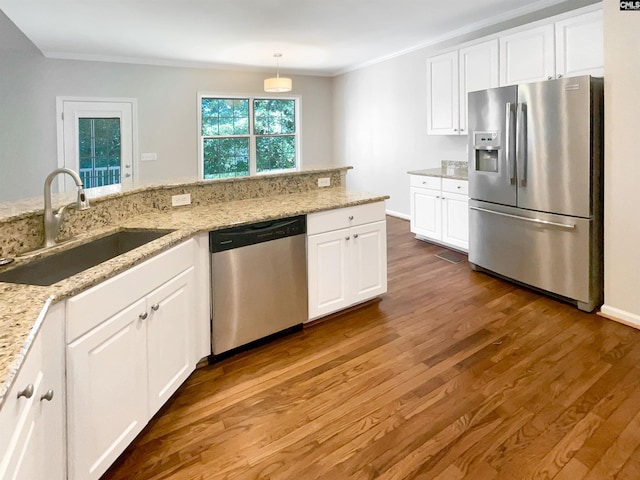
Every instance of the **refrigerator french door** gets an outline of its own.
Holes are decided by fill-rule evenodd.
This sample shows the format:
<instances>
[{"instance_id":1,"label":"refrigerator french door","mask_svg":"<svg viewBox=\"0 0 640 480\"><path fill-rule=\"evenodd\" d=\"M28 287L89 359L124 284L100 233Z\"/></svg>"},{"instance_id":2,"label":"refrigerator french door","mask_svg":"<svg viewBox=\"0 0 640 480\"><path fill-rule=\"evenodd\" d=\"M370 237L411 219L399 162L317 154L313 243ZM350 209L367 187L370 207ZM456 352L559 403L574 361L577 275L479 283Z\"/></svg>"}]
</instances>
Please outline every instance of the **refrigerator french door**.
<instances>
[{"instance_id":1,"label":"refrigerator french door","mask_svg":"<svg viewBox=\"0 0 640 480\"><path fill-rule=\"evenodd\" d=\"M576 303L580 309L591 311L602 302L602 80L583 76L486 90L469 94L469 133L470 227L469 260L473 267L490 271L533 287L544 290Z\"/></svg>"}]
</instances>

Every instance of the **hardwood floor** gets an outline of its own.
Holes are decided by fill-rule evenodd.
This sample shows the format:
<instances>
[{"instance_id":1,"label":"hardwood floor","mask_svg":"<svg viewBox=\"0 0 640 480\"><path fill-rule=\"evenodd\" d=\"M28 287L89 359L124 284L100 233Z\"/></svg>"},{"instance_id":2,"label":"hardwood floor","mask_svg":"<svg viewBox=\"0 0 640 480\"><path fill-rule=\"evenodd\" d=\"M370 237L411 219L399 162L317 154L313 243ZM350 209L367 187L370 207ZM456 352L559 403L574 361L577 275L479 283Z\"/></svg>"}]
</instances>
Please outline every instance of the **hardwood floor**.
<instances>
[{"instance_id":1,"label":"hardwood floor","mask_svg":"<svg viewBox=\"0 0 640 480\"><path fill-rule=\"evenodd\" d=\"M453 264L435 256L443 248L413 239L406 221L388 217L389 263L389 291L380 301L312 325L302 331L196 371L103 478L108 479L285 479L289 480L396 479L458 480L521 479L591 480L640 478L640 332L473 270L464 262Z\"/></svg>"}]
</instances>

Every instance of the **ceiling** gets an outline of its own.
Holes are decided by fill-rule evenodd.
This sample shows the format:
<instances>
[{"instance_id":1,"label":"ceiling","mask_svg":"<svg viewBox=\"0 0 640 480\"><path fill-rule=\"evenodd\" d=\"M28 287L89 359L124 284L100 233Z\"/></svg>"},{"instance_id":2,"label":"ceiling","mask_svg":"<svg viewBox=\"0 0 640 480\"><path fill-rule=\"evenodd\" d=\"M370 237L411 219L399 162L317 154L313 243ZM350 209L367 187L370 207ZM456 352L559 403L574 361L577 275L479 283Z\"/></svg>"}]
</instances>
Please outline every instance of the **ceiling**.
<instances>
[{"instance_id":1,"label":"ceiling","mask_svg":"<svg viewBox=\"0 0 640 480\"><path fill-rule=\"evenodd\" d=\"M537 10L565 0L276 0L0 0L0 8L47 57L149 64L259 70L274 69L276 62L272 54L281 53L281 72L331 76Z\"/></svg>"}]
</instances>

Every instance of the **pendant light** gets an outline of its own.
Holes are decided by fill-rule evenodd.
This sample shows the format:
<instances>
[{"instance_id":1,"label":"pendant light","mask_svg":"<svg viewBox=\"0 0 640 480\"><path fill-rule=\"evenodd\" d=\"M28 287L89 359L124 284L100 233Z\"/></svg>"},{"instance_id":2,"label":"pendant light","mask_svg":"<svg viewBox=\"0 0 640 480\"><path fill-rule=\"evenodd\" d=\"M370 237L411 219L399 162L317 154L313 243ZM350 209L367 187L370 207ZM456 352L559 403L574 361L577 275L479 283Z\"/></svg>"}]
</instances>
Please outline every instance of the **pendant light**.
<instances>
[{"instance_id":1,"label":"pendant light","mask_svg":"<svg viewBox=\"0 0 640 480\"><path fill-rule=\"evenodd\" d=\"M292 90L292 80L289 78L279 76L279 58L282 57L282 53L276 53L273 55L276 59L277 67L277 72L276 77L268 78L264 80L264 92L277 93L288 92Z\"/></svg>"}]
</instances>

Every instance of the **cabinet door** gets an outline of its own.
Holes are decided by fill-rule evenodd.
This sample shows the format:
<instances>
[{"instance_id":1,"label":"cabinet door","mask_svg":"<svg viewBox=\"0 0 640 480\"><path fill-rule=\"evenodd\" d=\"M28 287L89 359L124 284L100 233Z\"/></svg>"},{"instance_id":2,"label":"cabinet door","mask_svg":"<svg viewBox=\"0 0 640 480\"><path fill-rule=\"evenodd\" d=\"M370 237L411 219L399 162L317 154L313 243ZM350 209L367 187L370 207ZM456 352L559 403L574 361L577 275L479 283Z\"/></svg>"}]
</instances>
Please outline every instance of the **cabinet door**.
<instances>
[{"instance_id":1,"label":"cabinet door","mask_svg":"<svg viewBox=\"0 0 640 480\"><path fill-rule=\"evenodd\" d=\"M459 130L460 134L467 134L467 96L468 92L493 88L499 86L499 46L498 39L485 42L464 48L459 51L459 69L460 113Z\"/></svg>"},{"instance_id":2,"label":"cabinet door","mask_svg":"<svg viewBox=\"0 0 640 480\"><path fill-rule=\"evenodd\" d=\"M147 299L147 311L149 315L147 322L148 373L149 385L149 403L150 415L154 415L191 373L195 367L191 353L191 318L193 310L194 276L194 267L187 270L150 294Z\"/></svg>"},{"instance_id":3,"label":"cabinet door","mask_svg":"<svg viewBox=\"0 0 640 480\"><path fill-rule=\"evenodd\" d=\"M459 103L458 80L458 51L428 58L428 118L427 133L431 135L457 135L459 128Z\"/></svg>"},{"instance_id":4,"label":"cabinet door","mask_svg":"<svg viewBox=\"0 0 640 480\"><path fill-rule=\"evenodd\" d=\"M500 81L501 86L547 80L555 77L554 25L544 25L500 37Z\"/></svg>"},{"instance_id":5,"label":"cabinet door","mask_svg":"<svg viewBox=\"0 0 640 480\"><path fill-rule=\"evenodd\" d=\"M468 251L469 226L468 215L468 196L446 193L444 193L442 203L443 216L442 227L442 240L443 242L462 249Z\"/></svg>"},{"instance_id":6,"label":"cabinet door","mask_svg":"<svg viewBox=\"0 0 640 480\"><path fill-rule=\"evenodd\" d=\"M65 405L64 384L64 341L63 337L64 301L51 306L28 353L12 388L9 392L0 415L0 479L41 479L61 480L66 477ZM18 398L18 392L24 390L30 384L33 388L31 396L22 395Z\"/></svg>"},{"instance_id":7,"label":"cabinet door","mask_svg":"<svg viewBox=\"0 0 640 480\"><path fill-rule=\"evenodd\" d=\"M387 288L387 258L386 235L386 221L372 223L351 228L351 237L348 242L349 248L351 284L352 288L351 295L352 303L358 303L369 299L386 292Z\"/></svg>"},{"instance_id":8,"label":"cabinet door","mask_svg":"<svg viewBox=\"0 0 640 480\"><path fill-rule=\"evenodd\" d=\"M140 300L109 319L67 346L67 369L69 479L82 480L98 479L142 429L148 420L146 331L147 321L143 318L146 310L145 300Z\"/></svg>"},{"instance_id":9,"label":"cabinet door","mask_svg":"<svg viewBox=\"0 0 640 480\"><path fill-rule=\"evenodd\" d=\"M14 480L43 478L42 473L42 453L45 447L40 426L42 415L39 403L44 375L42 368L43 364L42 357L41 335L37 336L24 362L12 388L8 393L0 415L0 479L9 479ZM18 397L19 391L23 393Z\"/></svg>"},{"instance_id":10,"label":"cabinet door","mask_svg":"<svg viewBox=\"0 0 640 480\"><path fill-rule=\"evenodd\" d=\"M595 76L603 76L604 72L603 45L603 17L602 10L598 10L557 22L555 26L556 44L556 75L573 76L589 74Z\"/></svg>"},{"instance_id":11,"label":"cabinet door","mask_svg":"<svg viewBox=\"0 0 640 480\"><path fill-rule=\"evenodd\" d=\"M335 231L309 236L307 240L309 304L309 319L313 319L344 308L350 304L349 293L349 267L347 245L350 234L348 229L341 229Z\"/></svg>"},{"instance_id":12,"label":"cabinet door","mask_svg":"<svg viewBox=\"0 0 640 480\"><path fill-rule=\"evenodd\" d=\"M435 240L441 240L442 233L441 226L441 201L440 196L441 194L439 190L434 190L415 188L410 188L411 198L411 231L417 235Z\"/></svg>"}]
</instances>

